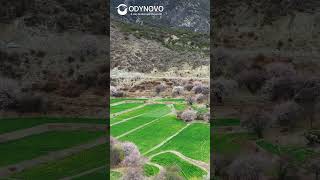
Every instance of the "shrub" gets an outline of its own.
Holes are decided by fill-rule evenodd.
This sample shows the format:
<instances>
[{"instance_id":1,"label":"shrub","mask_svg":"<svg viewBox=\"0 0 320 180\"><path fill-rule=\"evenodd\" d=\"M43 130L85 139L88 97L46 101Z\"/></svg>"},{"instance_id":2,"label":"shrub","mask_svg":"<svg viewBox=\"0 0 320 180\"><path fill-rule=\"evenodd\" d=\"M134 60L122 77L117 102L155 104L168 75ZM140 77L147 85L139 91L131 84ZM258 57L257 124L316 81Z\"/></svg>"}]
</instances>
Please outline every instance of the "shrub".
<instances>
[{"instance_id":1,"label":"shrub","mask_svg":"<svg viewBox=\"0 0 320 180\"><path fill-rule=\"evenodd\" d=\"M172 90L172 94L173 96L177 96L182 95L184 91L184 87L182 86L174 86Z\"/></svg>"},{"instance_id":2,"label":"shrub","mask_svg":"<svg viewBox=\"0 0 320 180\"><path fill-rule=\"evenodd\" d=\"M142 168L140 167L132 167L128 168L124 175L122 179L125 180L142 180L144 179L143 172Z\"/></svg>"},{"instance_id":3,"label":"shrub","mask_svg":"<svg viewBox=\"0 0 320 180\"><path fill-rule=\"evenodd\" d=\"M229 166L229 170L228 172L231 180L232 179L242 180L251 179L261 179L261 178L266 167L266 165L267 161L261 157L256 155L254 156L241 157L233 161L231 165Z\"/></svg>"},{"instance_id":4,"label":"shrub","mask_svg":"<svg viewBox=\"0 0 320 180\"><path fill-rule=\"evenodd\" d=\"M194 102L195 101L193 97L190 96L186 98L186 100L187 104L191 106Z\"/></svg>"},{"instance_id":5,"label":"shrub","mask_svg":"<svg viewBox=\"0 0 320 180\"><path fill-rule=\"evenodd\" d=\"M268 114L264 111L260 109L256 108L252 109L251 108L250 112L245 113L243 118L241 122L241 126L242 126L255 133L256 133L259 138L262 138L263 136L263 132L268 126L271 120L271 119Z\"/></svg>"},{"instance_id":6,"label":"shrub","mask_svg":"<svg viewBox=\"0 0 320 180\"><path fill-rule=\"evenodd\" d=\"M203 103L207 98L208 97L202 94L197 94L195 97L195 101L198 103Z\"/></svg>"},{"instance_id":7,"label":"shrub","mask_svg":"<svg viewBox=\"0 0 320 180\"><path fill-rule=\"evenodd\" d=\"M29 113L34 112L32 113L38 112L36 113L46 112L48 108L48 103L42 96L38 95L32 95L24 93L25 94L21 94L17 99L17 103L16 107L19 112L25 113Z\"/></svg>"},{"instance_id":8,"label":"shrub","mask_svg":"<svg viewBox=\"0 0 320 180\"><path fill-rule=\"evenodd\" d=\"M295 125L296 121L300 120L302 118L301 113L302 115L302 108L296 103L292 101L288 101L274 107L273 115L277 123L281 126L288 126L292 127Z\"/></svg>"},{"instance_id":9,"label":"shrub","mask_svg":"<svg viewBox=\"0 0 320 180\"><path fill-rule=\"evenodd\" d=\"M165 91L165 85L164 84L160 84L156 86L155 89L156 94L158 95L162 92Z\"/></svg>"},{"instance_id":10,"label":"shrub","mask_svg":"<svg viewBox=\"0 0 320 180\"><path fill-rule=\"evenodd\" d=\"M114 167L119 166L122 161L123 161L124 157L124 153L122 149L121 145L120 145L117 143L113 144L111 144L110 155L110 163L111 167Z\"/></svg>"},{"instance_id":11,"label":"shrub","mask_svg":"<svg viewBox=\"0 0 320 180\"><path fill-rule=\"evenodd\" d=\"M193 110L188 109L190 110L185 110L181 115L181 119L187 122L189 122L195 120L197 116L197 113Z\"/></svg>"},{"instance_id":12,"label":"shrub","mask_svg":"<svg viewBox=\"0 0 320 180\"><path fill-rule=\"evenodd\" d=\"M266 74L264 71L256 69L251 69L253 70L245 70L241 72L238 76L238 81L241 86L244 85L251 93L255 93L264 85L266 78Z\"/></svg>"},{"instance_id":13,"label":"shrub","mask_svg":"<svg viewBox=\"0 0 320 180\"><path fill-rule=\"evenodd\" d=\"M234 92L238 87L238 86L237 82L233 80L229 80L224 78L220 78L213 81L211 81L212 85L212 92L215 104L216 103L223 103L224 99L228 96L232 95Z\"/></svg>"},{"instance_id":14,"label":"shrub","mask_svg":"<svg viewBox=\"0 0 320 180\"><path fill-rule=\"evenodd\" d=\"M86 56L91 55L96 56L98 52L98 45L97 43L98 41L96 37L92 35L88 35L86 36L81 39L80 46L80 55L85 57Z\"/></svg>"},{"instance_id":15,"label":"shrub","mask_svg":"<svg viewBox=\"0 0 320 180\"><path fill-rule=\"evenodd\" d=\"M14 106L16 106L17 100L17 98L21 93L18 82L12 79L2 78L0 80L0 109L8 109Z\"/></svg>"},{"instance_id":16,"label":"shrub","mask_svg":"<svg viewBox=\"0 0 320 180\"><path fill-rule=\"evenodd\" d=\"M110 95L113 97L124 97L125 93L124 92L119 90L115 87L114 86L110 86Z\"/></svg>"},{"instance_id":17,"label":"shrub","mask_svg":"<svg viewBox=\"0 0 320 180\"><path fill-rule=\"evenodd\" d=\"M274 63L271 63L266 66L266 71L269 78L278 77L286 77L293 76L297 73L296 72L292 64L289 64L278 62Z\"/></svg>"},{"instance_id":18,"label":"shrub","mask_svg":"<svg viewBox=\"0 0 320 180\"><path fill-rule=\"evenodd\" d=\"M183 180L184 178L180 176L180 172L181 172L180 168L177 166L173 166L166 168L166 170L159 173L156 177L156 179L163 180Z\"/></svg>"},{"instance_id":19,"label":"shrub","mask_svg":"<svg viewBox=\"0 0 320 180\"><path fill-rule=\"evenodd\" d=\"M296 76L287 77L289 76L285 77L283 77L273 78L267 81L263 88L262 89L262 93L269 99L273 101L282 100L289 100L293 98L300 87L303 83L303 80Z\"/></svg>"},{"instance_id":20,"label":"shrub","mask_svg":"<svg viewBox=\"0 0 320 180\"><path fill-rule=\"evenodd\" d=\"M123 165L127 167L130 166L138 166L142 164L142 159L140 155L140 153L136 145L130 142L124 142L122 145L123 150L125 155L125 157L123 161Z\"/></svg>"},{"instance_id":21,"label":"shrub","mask_svg":"<svg viewBox=\"0 0 320 180\"><path fill-rule=\"evenodd\" d=\"M202 93L203 87L203 85L201 84L197 85L195 85L192 89L196 95L197 94Z\"/></svg>"},{"instance_id":22,"label":"shrub","mask_svg":"<svg viewBox=\"0 0 320 180\"><path fill-rule=\"evenodd\" d=\"M184 85L184 89L188 91L191 91L193 87L193 84L187 83L189 84Z\"/></svg>"}]
</instances>

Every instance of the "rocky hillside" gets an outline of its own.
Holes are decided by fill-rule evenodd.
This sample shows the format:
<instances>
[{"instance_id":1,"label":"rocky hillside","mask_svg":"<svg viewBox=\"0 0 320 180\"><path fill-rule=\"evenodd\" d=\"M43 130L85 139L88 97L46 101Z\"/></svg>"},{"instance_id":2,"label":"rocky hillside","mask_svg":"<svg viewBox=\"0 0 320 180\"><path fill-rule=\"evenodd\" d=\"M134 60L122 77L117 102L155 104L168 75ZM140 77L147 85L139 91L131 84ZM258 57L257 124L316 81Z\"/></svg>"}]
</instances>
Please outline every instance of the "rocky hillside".
<instances>
[{"instance_id":1,"label":"rocky hillside","mask_svg":"<svg viewBox=\"0 0 320 180\"><path fill-rule=\"evenodd\" d=\"M249 0L218 0L214 2L213 10L213 22L212 22L214 38L214 45L219 47L234 48L268 48L269 50L298 52L303 53L311 53L318 56L320 51L320 1L314 0L257 0L253 1Z\"/></svg>"},{"instance_id":2,"label":"rocky hillside","mask_svg":"<svg viewBox=\"0 0 320 180\"><path fill-rule=\"evenodd\" d=\"M210 17L210 0L196 0L198 1L190 0L179 0L175 1L165 0L126 0L125 3L129 6L132 5L147 5L145 6L154 5L160 5L164 6L164 11L162 16L150 16L146 17L142 16L131 16L127 15L124 17L119 16L116 11L116 7L120 4L124 3L124 0L113 0L111 3L111 14L113 14L115 18L120 18L127 21L146 25L171 27L188 29L199 32L208 32L210 29L209 17Z\"/></svg>"},{"instance_id":3,"label":"rocky hillside","mask_svg":"<svg viewBox=\"0 0 320 180\"><path fill-rule=\"evenodd\" d=\"M116 67L120 69L125 69L129 71L133 71L145 73L148 73L155 69L161 71L165 71L173 67L181 68L186 64L191 67L194 68L201 66L208 66L210 61L209 58L209 39L207 34L197 33L180 30L175 30L168 28L149 27L120 22L116 21L112 21L111 30L111 67L112 69Z\"/></svg>"}]
</instances>

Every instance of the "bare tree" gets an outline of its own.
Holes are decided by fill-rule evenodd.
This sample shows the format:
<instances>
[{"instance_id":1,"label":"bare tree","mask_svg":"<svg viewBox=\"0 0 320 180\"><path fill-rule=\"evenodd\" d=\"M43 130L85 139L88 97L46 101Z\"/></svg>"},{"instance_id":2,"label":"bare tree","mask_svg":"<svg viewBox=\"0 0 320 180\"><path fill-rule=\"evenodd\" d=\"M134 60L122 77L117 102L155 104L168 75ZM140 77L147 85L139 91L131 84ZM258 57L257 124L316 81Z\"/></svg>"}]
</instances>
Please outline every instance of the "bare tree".
<instances>
[{"instance_id":1,"label":"bare tree","mask_svg":"<svg viewBox=\"0 0 320 180\"><path fill-rule=\"evenodd\" d=\"M181 115L182 120L187 121L185 122L189 122L195 120L197 116L197 113L193 110L187 109L189 110L185 110Z\"/></svg>"},{"instance_id":2,"label":"bare tree","mask_svg":"<svg viewBox=\"0 0 320 180\"><path fill-rule=\"evenodd\" d=\"M122 180L142 180L144 179L143 172L142 168L140 167L132 167L128 168L124 175L123 174Z\"/></svg>"},{"instance_id":3,"label":"bare tree","mask_svg":"<svg viewBox=\"0 0 320 180\"><path fill-rule=\"evenodd\" d=\"M174 96L178 96L183 94L184 92L184 87L182 86L174 86L172 90L172 95Z\"/></svg>"},{"instance_id":4,"label":"bare tree","mask_svg":"<svg viewBox=\"0 0 320 180\"><path fill-rule=\"evenodd\" d=\"M249 180L247 179L253 180L257 180L261 179L261 177L264 171L267 166L267 161L261 157L256 155L254 156L240 157L232 162L228 169L229 176L231 180Z\"/></svg>"},{"instance_id":5,"label":"bare tree","mask_svg":"<svg viewBox=\"0 0 320 180\"><path fill-rule=\"evenodd\" d=\"M264 111L260 109L254 108L247 113L246 113L243 118L241 122L241 125L251 131L255 133L259 138L263 138L263 132L268 126L271 120L271 117Z\"/></svg>"},{"instance_id":6,"label":"bare tree","mask_svg":"<svg viewBox=\"0 0 320 180\"><path fill-rule=\"evenodd\" d=\"M160 84L155 87L155 91L157 95L161 95L159 94L165 90L165 85L164 84Z\"/></svg>"},{"instance_id":7,"label":"bare tree","mask_svg":"<svg viewBox=\"0 0 320 180\"><path fill-rule=\"evenodd\" d=\"M281 126L285 126L294 127L294 126L298 120L300 120L302 117L302 109L296 102L292 101L288 101L275 106L273 113L273 116L278 124Z\"/></svg>"}]
</instances>

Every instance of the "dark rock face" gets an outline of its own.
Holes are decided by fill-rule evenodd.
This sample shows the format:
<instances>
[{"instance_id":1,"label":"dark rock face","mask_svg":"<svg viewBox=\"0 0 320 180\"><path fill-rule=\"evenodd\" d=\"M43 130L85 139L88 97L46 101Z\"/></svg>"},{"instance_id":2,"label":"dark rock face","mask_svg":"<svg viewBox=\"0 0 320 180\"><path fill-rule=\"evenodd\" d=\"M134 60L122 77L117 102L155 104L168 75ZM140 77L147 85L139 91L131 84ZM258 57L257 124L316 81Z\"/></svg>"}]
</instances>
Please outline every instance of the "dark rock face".
<instances>
[{"instance_id":1,"label":"dark rock face","mask_svg":"<svg viewBox=\"0 0 320 180\"><path fill-rule=\"evenodd\" d=\"M15 19L20 18L24 21L27 26L46 26L47 29L58 32L62 32L66 30L79 30L85 32L90 32L96 34L105 34L107 27L107 5L106 1L98 0L85 1L77 0L49 0L45 1L37 0L14 0L10 1L0 0L0 21L5 23L9 23Z\"/></svg>"},{"instance_id":2,"label":"dark rock face","mask_svg":"<svg viewBox=\"0 0 320 180\"><path fill-rule=\"evenodd\" d=\"M119 0L112 0L110 10L111 14L116 18L120 18L125 21L148 25L159 26L165 26L169 27L182 28L192 30L198 32L208 32L210 29L209 19L210 15L210 0L200 0L196 1L190 0L180 0L176 1L162 0L125 0L127 1ZM143 5L148 6L159 5L164 6L163 16L134 16L128 15L120 17L117 13L116 8L119 4L124 4L128 6L133 5L141 6Z\"/></svg>"}]
</instances>

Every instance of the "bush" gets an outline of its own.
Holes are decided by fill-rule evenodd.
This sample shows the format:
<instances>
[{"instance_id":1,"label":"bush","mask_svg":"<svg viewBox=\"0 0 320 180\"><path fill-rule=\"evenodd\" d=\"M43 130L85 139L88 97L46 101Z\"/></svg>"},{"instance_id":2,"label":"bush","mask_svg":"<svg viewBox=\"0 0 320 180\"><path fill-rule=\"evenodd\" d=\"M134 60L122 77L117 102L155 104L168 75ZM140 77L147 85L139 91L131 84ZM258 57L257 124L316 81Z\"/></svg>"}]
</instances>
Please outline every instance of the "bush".
<instances>
[{"instance_id":1,"label":"bush","mask_svg":"<svg viewBox=\"0 0 320 180\"><path fill-rule=\"evenodd\" d=\"M184 85L184 89L188 91L191 91L193 87L193 84L187 83L189 84Z\"/></svg>"},{"instance_id":2,"label":"bush","mask_svg":"<svg viewBox=\"0 0 320 180\"><path fill-rule=\"evenodd\" d=\"M269 114L262 110L257 108L253 108L255 109L251 109L250 112L245 113L243 119L242 117L241 126L242 126L255 133L260 138L264 137L263 136L263 132L268 126L271 120L271 118L269 115Z\"/></svg>"},{"instance_id":3,"label":"bush","mask_svg":"<svg viewBox=\"0 0 320 180\"><path fill-rule=\"evenodd\" d=\"M192 92L193 90L195 94L199 94L202 93L203 87L203 85L201 84L197 85L196 85L192 88Z\"/></svg>"},{"instance_id":4,"label":"bush","mask_svg":"<svg viewBox=\"0 0 320 180\"><path fill-rule=\"evenodd\" d=\"M157 95L160 95L161 92L165 91L165 85L164 84L160 84L155 87L155 91Z\"/></svg>"},{"instance_id":5,"label":"bush","mask_svg":"<svg viewBox=\"0 0 320 180\"><path fill-rule=\"evenodd\" d=\"M15 106L16 106L17 100L17 98L21 93L18 82L12 79L2 78L0 80L0 109L9 109Z\"/></svg>"},{"instance_id":6,"label":"bush","mask_svg":"<svg viewBox=\"0 0 320 180\"><path fill-rule=\"evenodd\" d=\"M296 121L300 120L302 117L302 108L296 103L292 101L288 101L274 107L273 116L278 124L281 126L286 126L293 127L296 123Z\"/></svg>"},{"instance_id":7,"label":"bush","mask_svg":"<svg viewBox=\"0 0 320 180\"><path fill-rule=\"evenodd\" d=\"M266 71L269 78L280 77L288 77L296 75L296 72L293 66L294 65L278 62L274 63L271 63L266 66Z\"/></svg>"},{"instance_id":8,"label":"bush","mask_svg":"<svg viewBox=\"0 0 320 180\"><path fill-rule=\"evenodd\" d=\"M267 81L263 88L262 89L262 93L266 95L267 98L273 101L284 100L288 100L292 99L295 95L295 94L303 83L303 80L296 76L293 76L289 77L283 77L273 78Z\"/></svg>"},{"instance_id":9,"label":"bush","mask_svg":"<svg viewBox=\"0 0 320 180\"><path fill-rule=\"evenodd\" d=\"M223 103L224 99L228 96L232 95L234 92L238 87L238 85L236 81L232 80L224 79L225 78L220 78L213 81L211 81L213 89L212 90L214 101L216 103Z\"/></svg>"},{"instance_id":10,"label":"bush","mask_svg":"<svg viewBox=\"0 0 320 180\"><path fill-rule=\"evenodd\" d=\"M42 96L38 95L34 95L26 94L24 93L17 98L17 102L16 107L19 112L24 113L37 113L46 112L48 108L48 103Z\"/></svg>"},{"instance_id":11,"label":"bush","mask_svg":"<svg viewBox=\"0 0 320 180\"><path fill-rule=\"evenodd\" d=\"M124 97L125 95L125 93L124 92L119 90L115 87L114 86L110 86L110 96L115 97Z\"/></svg>"},{"instance_id":12,"label":"bush","mask_svg":"<svg viewBox=\"0 0 320 180\"><path fill-rule=\"evenodd\" d=\"M264 71L256 69L251 69L253 70L245 70L241 72L238 76L238 79L239 85L247 87L247 88L251 93L255 93L259 90L262 89L260 88L264 85L266 78L266 74Z\"/></svg>"},{"instance_id":13,"label":"bush","mask_svg":"<svg viewBox=\"0 0 320 180\"><path fill-rule=\"evenodd\" d=\"M86 56L91 55L96 56L98 52L98 45L97 43L98 41L96 37L91 35L88 35L86 36L81 39L80 46L80 55L85 57Z\"/></svg>"},{"instance_id":14,"label":"bush","mask_svg":"<svg viewBox=\"0 0 320 180\"><path fill-rule=\"evenodd\" d=\"M191 106L195 101L193 97L190 96L186 98L186 100L187 104Z\"/></svg>"},{"instance_id":15,"label":"bush","mask_svg":"<svg viewBox=\"0 0 320 180\"><path fill-rule=\"evenodd\" d=\"M195 97L195 101L198 103L203 103L207 98L208 97L202 94L197 94Z\"/></svg>"},{"instance_id":16,"label":"bush","mask_svg":"<svg viewBox=\"0 0 320 180\"><path fill-rule=\"evenodd\" d=\"M124 157L124 153L121 146L117 143L113 144L111 144L110 155L110 163L111 167L114 167L119 166L122 161L123 161Z\"/></svg>"},{"instance_id":17,"label":"bush","mask_svg":"<svg viewBox=\"0 0 320 180\"><path fill-rule=\"evenodd\" d=\"M182 86L174 86L172 90L172 96L177 96L182 95L184 91L184 87Z\"/></svg>"},{"instance_id":18,"label":"bush","mask_svg":"<svg viewBox=\"0 0 320 180\"><path fill-rule=\"evenodd\" d=\"M125 155L125 157L122 163L123 163L123 165L127 167L132 166L140 166L142 163L142 156L141 158L140 153L136 145L130 142L124 142L122 145L123 150Z\"/></svg>"},{"instance_id":19,"label":"bush","mask_svg":"<svg viewBox=\"0 0 320 180\"><path fill-rule=\"evenodd\" d=\"M183 180L184 178L180 176L181 169L177 166L173 166L166 168L166 170L161 172L157 175L155 179L160 180Z\"/></svg>"},{"instance_id":20,"label":"bush","mask_svg":"<svg viewBox=\"0 0 320 180\"><path fill-rule=\"evenodd\" d=\"M184 110L186 111L182 112L181 117L181 119L185 121L185 122L189 122L195 120L197 116L197 113L193 110Z\"/></svg>"},{"instance_id":21,"label":"bush","mask_svg":"<svg viewBox=\"0 0 320 180\"><path fill-rule=\"evenodd\" d=\"M143 171L141 167L132 167L128 168L124 175L122 179L125 180L141 180L145 179L143 175Z\"/></svg>"}]
</instances>

